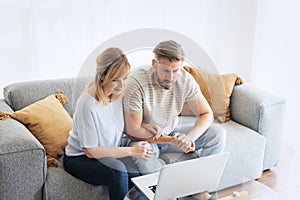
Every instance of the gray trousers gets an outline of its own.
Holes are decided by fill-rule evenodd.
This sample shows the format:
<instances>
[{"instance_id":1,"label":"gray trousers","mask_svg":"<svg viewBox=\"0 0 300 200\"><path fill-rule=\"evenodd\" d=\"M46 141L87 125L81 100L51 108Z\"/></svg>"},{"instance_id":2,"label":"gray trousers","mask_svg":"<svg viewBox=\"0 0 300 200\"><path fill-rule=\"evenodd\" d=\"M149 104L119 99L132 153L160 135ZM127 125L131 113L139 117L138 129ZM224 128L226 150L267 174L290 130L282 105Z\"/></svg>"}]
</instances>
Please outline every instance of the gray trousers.
<instances>
[{"instance_id":1,"label":"gray trousers","mask_svg":"<svg viewBox=\"0 0 300 200\"><path fill-rule=\"evenodd\" d=\"M199 137L195 142L195 152L190 152L199 157L203 157L215 154L221 153L224 149L226 137L226 132L224 128L216 124L212 124L206 131L206 132ZM162 145L158 144L148 143L146 145L154 150L154 155L151 159L147 160L140 158L131 157L136 165L137 165L138 169L141 174L148 174L157 172L162 168L162 164L159 160L159 156L166 153L180 153L184 154L184 152L175 145L171 144ZM177 132L181 133L186 134L193 128L193 125L189 125L185 126L180 126L176 127L170 134L176 133ZM133 146L137 142L128 141L128 146Z\"/></svg>"}]
</instances>

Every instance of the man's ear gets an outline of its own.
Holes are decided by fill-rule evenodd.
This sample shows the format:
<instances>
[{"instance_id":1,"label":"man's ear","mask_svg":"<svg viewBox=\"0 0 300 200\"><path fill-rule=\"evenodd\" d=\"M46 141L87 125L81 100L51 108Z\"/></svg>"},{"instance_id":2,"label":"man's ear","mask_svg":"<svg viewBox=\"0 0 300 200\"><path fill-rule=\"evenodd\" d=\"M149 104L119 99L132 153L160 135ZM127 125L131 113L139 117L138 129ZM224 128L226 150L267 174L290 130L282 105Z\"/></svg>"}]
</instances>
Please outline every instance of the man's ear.
<instances>
[{"instance_id":1,"label":"man's ear","mask_svg":"<svg viewBox=\"0 0 300 200\"><path fill-rule=\"evenodd\" d=\"M155 59L152 59L152 67L155 69L157 62Z\"/></svg>"}]
</instances>

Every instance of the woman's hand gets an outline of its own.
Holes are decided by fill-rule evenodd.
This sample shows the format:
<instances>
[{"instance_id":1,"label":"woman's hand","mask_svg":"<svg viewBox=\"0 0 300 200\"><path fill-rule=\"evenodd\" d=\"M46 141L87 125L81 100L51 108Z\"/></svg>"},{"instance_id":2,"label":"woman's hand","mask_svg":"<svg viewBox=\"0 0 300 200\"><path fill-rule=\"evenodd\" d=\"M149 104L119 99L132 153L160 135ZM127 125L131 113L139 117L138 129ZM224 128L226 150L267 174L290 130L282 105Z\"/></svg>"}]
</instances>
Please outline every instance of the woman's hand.
<instances>
[{"instance_id":1,"label":"woman's hand","mask_svg":"<svg viewBox=\"0 0 300 200\"><path fill-rule=\"evenodd\" d=\"M145 144L149 143L146 141L139 141L141 142L137 142L133 147L132 145L132 156L139 158L142 158L147 160L151 158L153 155L153 149L149 147L146 147Z\"/></svg>"},{"instance_id":2,"label":"woman's hand","mask_svg":"<svg viewBox=\"0 0 300 200\"><path fill-rule=\"evenodd\" d=\"M193 139L189 138L186 134L178 133L176 133L172 136L174 137L173 142L174 144L184 152L187 153L195 150L195 143L191 140Z\"/></svg>"},{"instance_id":3,"label":"woman's hand","mask_svg":"<svg viewBox=\"0 0 300 200\"><path fill-rule=\"evenodd\" d=\"M157 125L143 123L142 126L144 128L149 132L154 135L153 139L156 140L163 134L160 127Z\"/></svg>"}]
</instances>

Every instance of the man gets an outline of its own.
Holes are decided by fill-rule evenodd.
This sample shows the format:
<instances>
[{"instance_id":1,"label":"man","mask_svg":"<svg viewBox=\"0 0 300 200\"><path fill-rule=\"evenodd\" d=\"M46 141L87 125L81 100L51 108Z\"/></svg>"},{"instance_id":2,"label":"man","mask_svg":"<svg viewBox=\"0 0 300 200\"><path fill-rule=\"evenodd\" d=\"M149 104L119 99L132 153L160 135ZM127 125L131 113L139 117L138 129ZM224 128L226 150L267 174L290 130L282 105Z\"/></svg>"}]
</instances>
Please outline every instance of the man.
<instances>
[{"instance_id":1,"label":"man","mask_svg":"<svg viewBox=\"0 0 300 200\"><path fill-rule=\"evenodd\" d=\"M208 103L202 94L198 85L192 76L182 68L182 64L184 60L184 52L180 45L173 40L160 42L153 51L154 55L151 66L138 69L129 77L123 100L126 133L132 141L129 145L133 145L137 140L145 140L149 142L147 145L151 146L154 152L154 156L151 159L145 160L133 158L141 173L145 174L159 171L161 167L158 157L160 152L177 152L198 154L198 156L206 156L222 152L225 144L225 130L218 125L212 125L213 117L212 111ZM197 118L193 126L185 126L181 127L177 126L178 120L178 115L181 113L185 103L189 106ZM206 192L195 195L200 199L215 199Z\"/></svg>"}]
</instances>

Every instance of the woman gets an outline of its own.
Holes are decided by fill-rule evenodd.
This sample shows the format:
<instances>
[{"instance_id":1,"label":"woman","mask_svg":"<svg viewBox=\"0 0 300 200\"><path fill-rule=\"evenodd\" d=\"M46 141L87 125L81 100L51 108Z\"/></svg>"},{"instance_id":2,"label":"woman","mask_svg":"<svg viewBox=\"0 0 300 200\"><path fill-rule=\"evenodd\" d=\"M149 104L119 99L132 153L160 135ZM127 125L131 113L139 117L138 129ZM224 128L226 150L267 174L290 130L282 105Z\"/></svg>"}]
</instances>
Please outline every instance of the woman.
<instances>
[{"instance_id":1,"label":"woman","mask_svg":"<svg viewBox=\"0 0 300 200\"><path fill-rule=\"evenodd\" d=\"M96 58L97 65L95 77L89 84L86 90L82 93L77 102L75 112L73 118L73 127L70 133L65 151L64 162L64 166L65 170L74 176L82 180L95 185L107 185L109 189L109 195L110 199L115 200L123 199L129 189L130 178L138 174L129 173L125 164L120 158L131 156L148 159L152 156L153 152L151 148L147 148L144 141L132 147L121 147L121 142L124 124L122 106L116 111L115 107L122 104L119 100L122 95L127 77L130 69L130 65L124 53L119 48L108 48Z\"/></svg>"}]
</instances>

